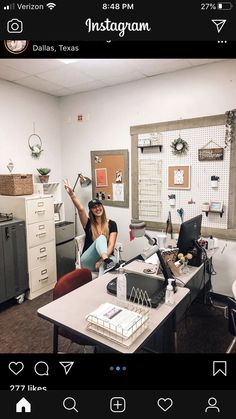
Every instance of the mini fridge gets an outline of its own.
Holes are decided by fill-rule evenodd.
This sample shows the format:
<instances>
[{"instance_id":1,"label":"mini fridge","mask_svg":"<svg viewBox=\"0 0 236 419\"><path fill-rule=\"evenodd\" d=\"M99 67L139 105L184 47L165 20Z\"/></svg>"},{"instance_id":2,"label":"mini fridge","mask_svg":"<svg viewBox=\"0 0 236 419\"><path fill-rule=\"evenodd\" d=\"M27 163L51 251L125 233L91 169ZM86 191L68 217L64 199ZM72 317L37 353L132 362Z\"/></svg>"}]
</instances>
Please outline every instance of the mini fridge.
<instances>
[{"instance_id":1,"label":"mini fridge","mask_svg":"<svg viewBox=\"0 0 236 419\"><path fill-rule=\"evenodd\" d=\"M65 274L74 270L75 268L75 259L76 255L75 251L74 226L74 222L65 221L55 224L56 230L56 249L57 271L57 279L58 279Z\"/></svg>"}]
</instances>

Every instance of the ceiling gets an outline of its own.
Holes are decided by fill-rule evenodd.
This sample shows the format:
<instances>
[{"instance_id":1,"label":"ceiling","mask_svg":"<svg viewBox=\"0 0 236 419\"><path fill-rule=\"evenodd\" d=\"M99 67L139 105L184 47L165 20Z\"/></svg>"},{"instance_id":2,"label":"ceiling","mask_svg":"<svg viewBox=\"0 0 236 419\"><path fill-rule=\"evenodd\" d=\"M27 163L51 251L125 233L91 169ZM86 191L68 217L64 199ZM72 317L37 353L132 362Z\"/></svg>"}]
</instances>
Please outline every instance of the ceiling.
<instances>
[{"instance_id":1,"label":"ceiling","mask_svg":"<svg viewBox=\"0 0 236 419\"><path fill-rule=\"evenodd\" d=\"M59 97L73 94L81 92L85 92L105 87L121 84L154 76L160 74L166 73L208 64L223 60L221 59L84 59L74 60L71 64L66 64L57 59L0 59L0 79L6 80L35 90Z\"/></svg>"}]
</instances>

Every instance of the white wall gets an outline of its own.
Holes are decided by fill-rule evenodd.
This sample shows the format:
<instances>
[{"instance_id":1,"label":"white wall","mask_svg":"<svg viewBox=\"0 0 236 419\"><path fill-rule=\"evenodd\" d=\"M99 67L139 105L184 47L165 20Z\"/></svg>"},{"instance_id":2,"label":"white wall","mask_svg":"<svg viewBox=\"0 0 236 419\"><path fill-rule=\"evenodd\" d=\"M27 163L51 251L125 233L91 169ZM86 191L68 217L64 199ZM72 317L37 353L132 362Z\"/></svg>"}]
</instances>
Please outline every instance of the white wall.
<instances>
[{"instance_id":1,"label":"white wall","mask_svg":"<svg viewBox=\"0 0 236 419\"><path fill-rule=\"evenodd\" d=\"M61 179L61 146L58 98L1 80L0 81L0 173L5 174L9 173L7 166L9 159L13 159L14 167L13 173L33 173L37 177L38 173L36 169L42 167L47 167L51 168L50 179L55 180ZM33 124L35 121L35 133L41 137L43 151L39 159L35 159L31 157L31 152L28 145L28 138L33 132Z\"/></svg>"},{"instance_id":2,"label":"white wall","mask_svg":"<svg viewBox=\"0 0 236 419\"><path fill-rule=\"evenodd\" d=\"M73 184L79 171L91 177L90 150L113 149L131 149L130 132L130 126L172 120L184 119L223 113L236 107L236 60L229 60L166 74L117 86L105 88L91 92L79 94L62 98L60 102L61 116L62 148L62 170L63 176L69 178ZM127 259L136 255L146 246L145 239L141 239L129 242L129 224L131 217L131 199L129 209L123 208L107 207L108 217L117 221L119 230L119 241L123 242L124 252L123 257ZM229 278L225 280L225 268L219 251L215 258L215 265L219 286L222 286L222 281L227 281L226 288L229 288L233 278L233 273L229 274ZM76 191L85 205L91 197L91 188L81 190L78 186ZM64 194L67 216L69 220L74 220L74 212L69 198ZM236 245L232 241L223 252L231 257L235 252ZM77 122L77 114L86 115L86 122ZM131 197L132 181L130 177L130 197ZM220 242L220 247L224 247L225 243ZM214 277L215 285L217 282L216 277Z\"/></svg>"}]
</instances>

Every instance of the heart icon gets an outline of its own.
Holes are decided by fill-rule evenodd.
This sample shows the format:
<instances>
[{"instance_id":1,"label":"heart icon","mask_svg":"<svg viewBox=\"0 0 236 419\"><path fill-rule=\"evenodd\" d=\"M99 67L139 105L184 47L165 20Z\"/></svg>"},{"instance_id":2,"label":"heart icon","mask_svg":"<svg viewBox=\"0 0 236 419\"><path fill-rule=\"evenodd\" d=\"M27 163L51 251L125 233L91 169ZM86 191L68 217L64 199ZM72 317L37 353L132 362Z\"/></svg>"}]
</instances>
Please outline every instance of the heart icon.
<instances>
[{"instance_id":1,"label":"heart icon","mask_svg":"<svg viewBox=\"0 0 236 419\"><path fill-rule=\"evenodd\" d=\"M24 365L23 363L19 361L20 362L10 362L8 366L10 371L16 375L17 375L24 369Z\"/></svg>"},{"instance_id":2,"label":"heart icon","mask_svg":"<svg viewBox=\"0 0 236 419\"><path fill-rule=\"evenodd\" d=\"M173 400L170 398L159 398L157 402L157 405L165 412L171 408L173 404Z\"/></svg>"}]
</instances>

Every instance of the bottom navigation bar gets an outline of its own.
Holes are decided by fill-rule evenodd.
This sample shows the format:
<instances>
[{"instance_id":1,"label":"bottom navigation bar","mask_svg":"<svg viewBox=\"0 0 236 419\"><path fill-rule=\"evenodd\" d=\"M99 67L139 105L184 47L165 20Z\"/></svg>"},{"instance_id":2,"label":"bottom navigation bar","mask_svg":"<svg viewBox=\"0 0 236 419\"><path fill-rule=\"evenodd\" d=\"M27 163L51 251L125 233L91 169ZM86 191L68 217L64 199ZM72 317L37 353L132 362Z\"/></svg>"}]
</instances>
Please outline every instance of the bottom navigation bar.
<instances>
[{"instance_id":1,"label":"bottom navigation bar","mask_svg":"<svg viewBox=\"0 0 236 419\"><path fill-rule=\"evenodd\" d=\"M204 390L206 391L172 390L131 390L125 391L119 390L79 391L56 391L40 392L40 394L22 392L0 392L1 400L1 407L2 411L7 412L9 417L19 417L18 413L30 413L29 417L38 418L52 413L56 417L68 417L78 413L80 417L91 417L90 415L94 414L98 417L112 417L113 413L127 414L125 416L137 415L137 417L147 414L151 417L159 417L163 415L174 417L178 415L191 415L191 418L201 418L218 414L219 417L228 419L234 407L234 391ZM161 382L157 387L161 386Z\"/></svg>"}]
</instances>

